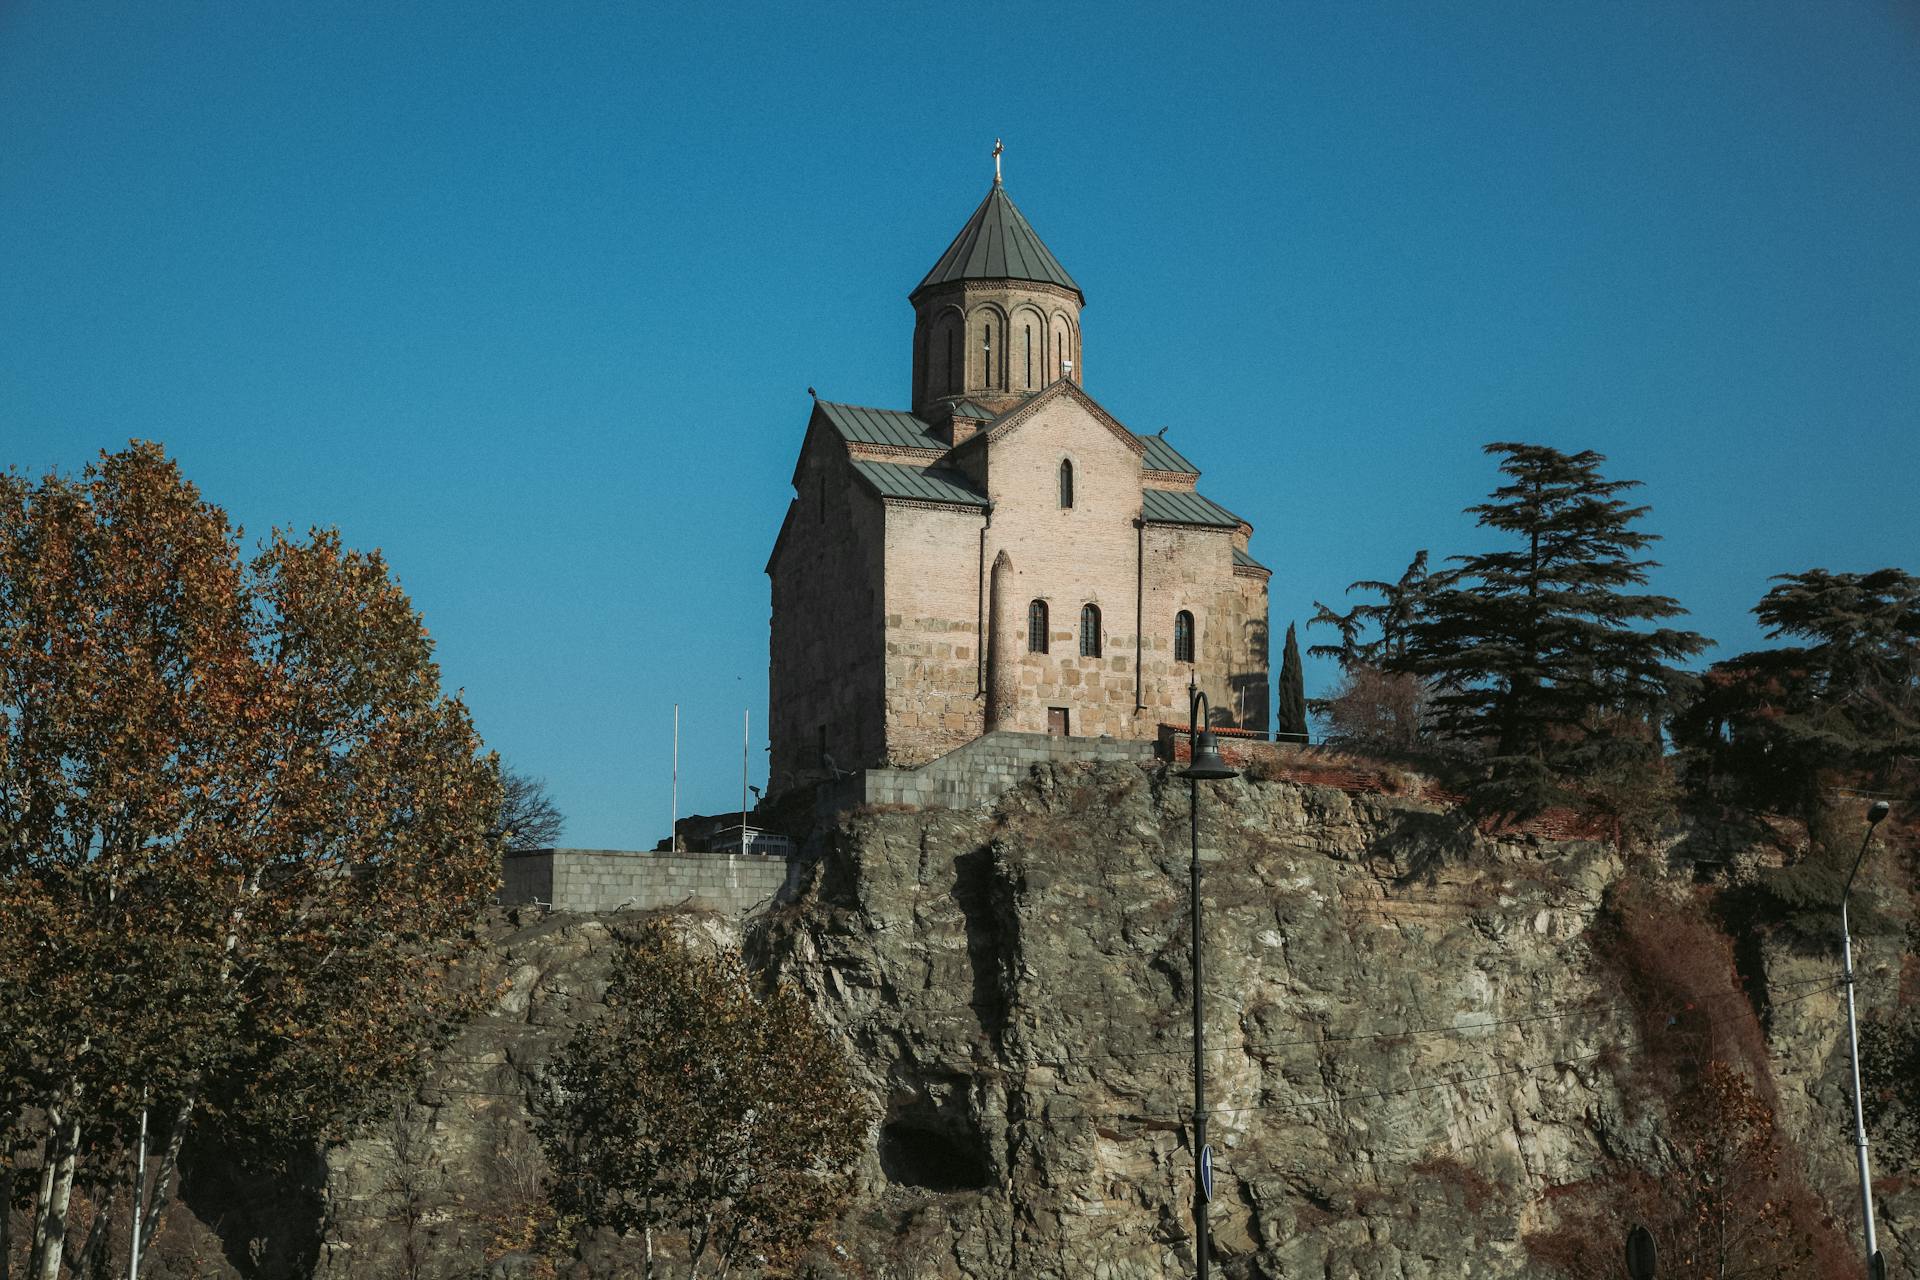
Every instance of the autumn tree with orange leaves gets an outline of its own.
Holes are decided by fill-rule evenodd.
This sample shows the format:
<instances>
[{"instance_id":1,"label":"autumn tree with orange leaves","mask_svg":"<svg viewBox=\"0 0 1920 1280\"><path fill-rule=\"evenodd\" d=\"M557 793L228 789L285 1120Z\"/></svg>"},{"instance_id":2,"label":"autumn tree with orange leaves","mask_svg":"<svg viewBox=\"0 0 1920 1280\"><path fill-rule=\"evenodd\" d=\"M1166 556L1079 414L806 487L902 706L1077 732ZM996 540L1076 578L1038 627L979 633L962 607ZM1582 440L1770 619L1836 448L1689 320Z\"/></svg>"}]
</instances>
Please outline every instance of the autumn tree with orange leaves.
<instances>
[{"instance_id":1,"label":"autumn tree with orange leaves","mask_svg":"<svg viewBox=\"0 0 1920 1280\"><path fill-rule=\"evenodd\" d=\"M0 1280L23 1254L27 1280L94 1270L137 1214L150 1237L169 1200L188 1133L209 1130L262 1160L336 1131L377 1104L478 997L457 968L496 880L497 844L487 831L500 805L499 774L458 698L443 696L422 622L377 555L346 551L332 531L273 535L250 557L221 509L204 501L157 445L138 443L93 463L79 477L0 475L0 1206ZM141 1109L151 1122L147 1184L130 1187ZM69 1230L83 1202L88 1230Z\"/></svg>"}]
</instances>

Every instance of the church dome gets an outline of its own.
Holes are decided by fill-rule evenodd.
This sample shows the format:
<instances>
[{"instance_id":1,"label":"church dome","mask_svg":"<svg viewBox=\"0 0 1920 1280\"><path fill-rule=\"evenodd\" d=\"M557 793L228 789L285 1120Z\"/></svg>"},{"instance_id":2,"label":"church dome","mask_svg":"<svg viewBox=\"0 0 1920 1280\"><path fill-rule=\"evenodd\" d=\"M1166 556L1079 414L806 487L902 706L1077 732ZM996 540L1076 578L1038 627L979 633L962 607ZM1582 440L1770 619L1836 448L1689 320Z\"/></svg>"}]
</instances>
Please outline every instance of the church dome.
<instances>
[{"instance_id":1,"label":"church dome","mask_svg":"<svg viewBox=\"0 0 1920 1280\"><path fill-rule=\"evenodd\" d=\"M1007 195L997 176L990 191L934 266L909 296L912 300L931 289L973 280L1013 280L1043 283L1069 290L1084 303L1085 295Z\"/></svg>"}]
</instances>

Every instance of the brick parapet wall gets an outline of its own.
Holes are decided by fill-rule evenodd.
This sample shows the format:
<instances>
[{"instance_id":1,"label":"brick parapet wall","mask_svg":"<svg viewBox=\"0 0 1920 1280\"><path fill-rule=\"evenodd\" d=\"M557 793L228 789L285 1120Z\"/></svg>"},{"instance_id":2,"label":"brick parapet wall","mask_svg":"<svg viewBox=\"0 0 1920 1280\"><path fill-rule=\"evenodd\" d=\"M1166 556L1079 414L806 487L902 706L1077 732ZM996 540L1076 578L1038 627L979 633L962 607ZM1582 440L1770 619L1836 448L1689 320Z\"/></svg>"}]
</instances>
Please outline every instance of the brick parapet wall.
<instances>
[{"instance_id":1,"label":"brick parapet wall","mask_svg":"<svg viewBox=\"0 0 1920 1280\"><path fill-rule=\"evenodd\" d=\"M1417 799L1447 810L1462 804L1466 797L1439 785L1421 772L1302 743L1268 741L1259 735L1229 728L1214 728L1221 758L1236 768L1256 771L1255 776L1302 785L1327 787L1358 795L1393 795ZM1601 814L1557 806L1516 821L1493 816L1479 820L1476 828L1490 836L1531 836L1555 841L1608 839L1614 836ZM1160 723L1156 755L1179 766L1191 761L1191 743L1185 724Z\"/></svg>"},{"instance_id":2,"label":"brick parapet wall","mask_svg":"<svg viewBox=\"0 0 1920 1280\"><path fill-rule=\"evenodd\" d=\"M504 906L544 904L569 913L693 907L737 916L753 914L785 899L792 890L797 859L723 853L564 849L547 849L506 855L499 901Z\"/></svg>"}]
</instances>

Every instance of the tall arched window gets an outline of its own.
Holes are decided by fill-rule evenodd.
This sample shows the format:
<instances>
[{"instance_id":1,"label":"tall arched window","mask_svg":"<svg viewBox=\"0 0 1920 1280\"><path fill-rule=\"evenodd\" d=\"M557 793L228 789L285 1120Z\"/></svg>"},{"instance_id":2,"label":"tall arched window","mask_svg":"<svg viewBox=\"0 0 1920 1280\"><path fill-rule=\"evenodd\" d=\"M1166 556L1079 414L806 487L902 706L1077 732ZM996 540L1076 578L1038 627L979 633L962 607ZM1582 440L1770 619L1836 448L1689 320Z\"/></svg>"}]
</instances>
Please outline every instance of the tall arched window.
<instances>
[{"instance_id":1,"label":"tall arched window","mask_svg":"<svg viewBox=\"0 0 1920 1280\"><path fill-rule=\"evenodd\" d=\"M1034 376L1033 361L1033 330L1030 322L1024 326L1025 375L1022 389L1032 389Z\"/></svg>"},{"instance_id":2,"label":"tall arched window","mask_svg":"<svg viewBox=\"0 0 1920 1280\"><path fill-rule=\"evenodd\" d=\"M1193 662L1195 653L1193 616L1190 612L1184 610L1177 612L1174 624L1174 657L1176 661Z\"/></svg>"},{"instance_id":3,"label":"tall arched window","mask_svg":"<svg viewBox=\"0 0 1920 1280\"><path fill-rule=\"evenodd\" d=\"M1030 652L1043 653L1048 652L1048 611L1046 603L1042 600L1036 599L1030 602L1028 617L1028 648Z\"/></svg>"},{"instance_id":4,"label":"tall arched window","mask_svg":"<svg viewBox=\"0 0 1920 1280\"><path fill-rule=\"evenodd\" d=\"M1084 657L1100 657L1102 652L1100 611L1096 605L1090 603L1083 606L1080 622L1080 654Z\"/></svg>"},{"instance_id":5,"label":"tall arched window","mask_svg":"<svg viewBox=\"0 0 1920 1280\"><path fill-rule=\"evenodd\" d=\"M1059 474L1059 504L1062 509L1074 507L1074 479L1072 463L1068 460L1063 460L1060 465Z\"/></svg>"},{"instance_id":6,"label":"tall arched window","mask_svg":"<svg viewBox=\"0 0 1920 1280\"><path fill-rule=\"evenodd\" d=\"M982 369L983 373L981 386L993 387L993 333L991 321L983 325L983 335L982 344L983 360Z\"/></svg>"}]
</instances>

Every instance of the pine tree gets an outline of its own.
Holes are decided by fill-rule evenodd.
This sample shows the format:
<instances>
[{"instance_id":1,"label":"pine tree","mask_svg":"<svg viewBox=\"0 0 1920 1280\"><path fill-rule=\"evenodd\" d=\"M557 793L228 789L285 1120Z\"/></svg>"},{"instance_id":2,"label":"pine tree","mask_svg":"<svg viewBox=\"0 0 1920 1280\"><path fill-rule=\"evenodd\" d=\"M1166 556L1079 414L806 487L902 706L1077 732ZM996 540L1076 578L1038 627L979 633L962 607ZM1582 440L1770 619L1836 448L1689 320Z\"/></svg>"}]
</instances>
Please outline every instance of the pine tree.
<instances>
[{"instance_id":1,"label":"pine tree","mask_svg":"<svg viewBox=\"0 0 1920 1280\"><path fill-rule=\"evenodd\" d=\"M1282 667L1279 678L1277 727L1279 739L1304 743L1307 739L1307 707L1304 689L1303 666L1294 624L1290 623L1286 635Z\"/></svg>"},{"instance_id":2,"label":"pine tree","mask_svg":"<svg viewBox=\"0 0 1920 1280\"><path fill-rule=\"evenodd\" d=\"M1512 792L1518 808L1542 801L1558 778L1589 773L1628 757L1644 758L1658 752L1657 719L1684 678L1668 664L1699 652L1708 641L1694 632L1648 625L1685 612L1670 596L1631 593L1657 564L1639 555L1656 537L1632 527L1648 511L1619 497L1639 482L1605 479L1599 469L1605 457L1591 450L1569 455L1545 446L1500 441L1485 447L1509 481L1469 509L1480 525L1512 537L1511 545L1474 555L1452 557L1459 565L1428 583L1404 653L1388 664L1427 677L1434 685L1433 715L1444 733L1487 754L1496 778L1522 784Z\"/></svg>"}]
</instances>

